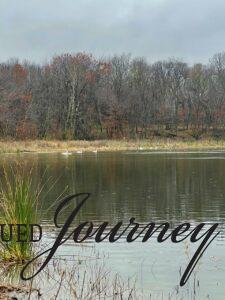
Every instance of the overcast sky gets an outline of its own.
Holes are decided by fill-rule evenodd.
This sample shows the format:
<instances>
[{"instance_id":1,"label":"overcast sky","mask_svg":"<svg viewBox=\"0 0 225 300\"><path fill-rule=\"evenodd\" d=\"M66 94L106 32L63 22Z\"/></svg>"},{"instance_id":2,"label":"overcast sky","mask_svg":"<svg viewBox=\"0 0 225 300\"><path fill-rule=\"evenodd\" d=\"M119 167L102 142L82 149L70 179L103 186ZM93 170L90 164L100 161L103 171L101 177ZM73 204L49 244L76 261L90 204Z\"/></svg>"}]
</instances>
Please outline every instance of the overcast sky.
<instances>
[{"instance_id":1,"label":"overcast sky","mask_svg":"<svg viewBox=\"0 0 225 300\"><path fill-rule=\"evenodd\" d=\"M219 0L9 0L0 0L0 62L16 57L31 60L35 62L44 62L54 55L67 52L73 53L80 51L92 53L96 56L107 56L113 54L130 53L134 56L145 56L150 62L171 57L180 58L190 63L199 62L206 62L215 53L225 50L225 0Z\"/></svg>"}]
</instances>

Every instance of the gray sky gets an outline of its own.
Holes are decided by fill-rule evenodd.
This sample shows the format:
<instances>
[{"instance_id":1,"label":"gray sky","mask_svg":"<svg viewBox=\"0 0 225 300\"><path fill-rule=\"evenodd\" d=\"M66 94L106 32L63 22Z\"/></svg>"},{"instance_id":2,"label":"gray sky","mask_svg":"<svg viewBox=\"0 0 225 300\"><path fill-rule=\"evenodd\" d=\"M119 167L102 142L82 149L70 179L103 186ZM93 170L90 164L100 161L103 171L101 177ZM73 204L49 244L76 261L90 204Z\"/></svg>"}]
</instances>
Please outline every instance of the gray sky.
<instances>
[{"instance_id":1,"label":"gray sky","mask_svg":"<svg viewBox=\"0 0 225 300\"><path fill-rule=\"evenodd\" d=\"M134 56L145 56L150 62L171 57L180 58L190 63L198 62L206 62L215 53L225 50L225 0L219 0L0 0L0 61L5 61L12 57L25 58L35 62L44 62L56 54L68 52L72 53L80 51L91 53L97 56L107 56L113 54L130 53Z\"/></svg>"}]
</instances>

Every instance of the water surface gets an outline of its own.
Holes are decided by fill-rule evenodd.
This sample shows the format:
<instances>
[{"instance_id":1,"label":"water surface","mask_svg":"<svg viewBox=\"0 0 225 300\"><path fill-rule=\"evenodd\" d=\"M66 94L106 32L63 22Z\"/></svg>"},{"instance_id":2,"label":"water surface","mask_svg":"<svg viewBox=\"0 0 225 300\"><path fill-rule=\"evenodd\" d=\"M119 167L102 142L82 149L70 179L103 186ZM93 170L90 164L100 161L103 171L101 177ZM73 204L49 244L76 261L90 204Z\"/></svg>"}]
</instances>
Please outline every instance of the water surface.
<instances>
[{"instance_id":1,"label":"water surface","mask_svg":"<svg viewBox=\"0 0 225 300\"><path fill-rule=\"evenodd\" d=\"M91 248L105 257L105 263L113 272L118 273L124 278L133 277L137 278L137 287L147 295L152 295L152 299L157 299L162 296L166 298L168 293L188 299L224 299L225 253L225 243L223 231L225 220L225 153L219 151L213 152L166 153L162 152L131 152L75 154L67 156L60 154L41 154L3 155L1 161L9 164L16 160L20 160L28 166L34 166L35 180L40 181L45 172L45 178L52 178L45 182L45 191L50 190L46 198L41 200L43 213L42 224L51 225L54 212L58 202L54 200L67 188L66 193L90 192L91 196L76 218L77 223L84 221L93 221L96 225L104 221L108 221L113 225L122 220L127 223L132 216L143 225L150 222L160 223L168 221L173 229L178 223L189 222L195 224L202 222L212 223L219 222L222 232L205 253L188 283L184 288L178 288L181 273L185 269L197 246L186 242L174 245L169 241L162 244L157 243L155 238L144 244L139 241L129 244L123 239L114 244L106 242L96 244L92 240L88 241L89 247L80 250L71 243L59 249L59 255L70 255L79 252L80 257L87 255ZM67 207L60 221L64 222L72 207ZM193 290L194 279L198 282L196 291ZM56 235L50 233L45 236L47 240Z\"/></svg>"}]
</instances>

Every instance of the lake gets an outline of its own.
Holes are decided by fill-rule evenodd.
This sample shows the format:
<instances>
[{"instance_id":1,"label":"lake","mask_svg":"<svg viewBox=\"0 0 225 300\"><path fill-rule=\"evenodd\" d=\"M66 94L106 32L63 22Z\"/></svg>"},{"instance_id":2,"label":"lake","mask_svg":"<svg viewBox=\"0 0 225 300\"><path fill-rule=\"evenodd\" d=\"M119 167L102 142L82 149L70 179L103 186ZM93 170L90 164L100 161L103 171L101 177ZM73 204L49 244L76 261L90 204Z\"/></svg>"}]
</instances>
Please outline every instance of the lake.
<instances>
[{"instance_id":1,"label":"lake","mask_svg":"<svg viewBox=\"0 0 225 300\"><path fill-rule=\"evenodd\" d=\"M183 287L179 287L180 278L197 246L186 241L178 244L172 244L170 240L161 244L152 238L146 244L139 241L129 244L122 239L112 245L107 241L97 244L91 239L85 242L85 246L76 246L71 241L60 247L56 257L66 258L75 255L81 259L97 253L99 261L104 260L104 265L114 274L118 273L124 280L131 278L136 281L136 289L142 293L142 299L182 299L224 299L225 283L225 243L224 234L225 212L225 152L219 152L143 152L92 153L74 154L67 156L60 154L36 154L30 153L17 155L11 154L1 156L1 164L8 164L19 160L27 166L33 166L35 182L45 182L44 191L47 195L42 201L42 224L47 228L43 240L50 243L55 237L53 225L53 215L61 194L90 192L91 196L76 218L77 223L84 221L93 221L96 225L108 220L113 226L119 221L129 222L130 217L134 217L142 224L153 222L158 223L169 222L173 229L178 223L189 222L194 225L203 222L211 223L220 222L221 233L204 254L187 284ZM59 219L64 222L72 207L68 207Z\"/></svg>"}]
</instances>

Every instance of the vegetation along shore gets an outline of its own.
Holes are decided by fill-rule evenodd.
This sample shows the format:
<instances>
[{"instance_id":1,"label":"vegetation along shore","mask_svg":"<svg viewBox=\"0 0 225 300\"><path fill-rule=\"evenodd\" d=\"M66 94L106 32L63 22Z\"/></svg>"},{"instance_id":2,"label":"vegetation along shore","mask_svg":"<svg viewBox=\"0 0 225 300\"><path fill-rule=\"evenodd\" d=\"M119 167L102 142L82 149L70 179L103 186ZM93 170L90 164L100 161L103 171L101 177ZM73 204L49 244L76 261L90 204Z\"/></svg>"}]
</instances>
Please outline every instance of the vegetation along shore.
<instances>
[{"instance_id":1,"label":"vegetation along shore","mask_svg":"<svg viewBox=\"0 0 225 300\"><path fill-rule=\"evenodd\" d=\"M132 140L114 140L76 141L44 140L28 140L24 141L8 140L0 140L0 153L22 153L26 152L35 153L73 153L73 152L81 154L84 152L91 152L95 153L99 152L122 151L173 151L208 150L225 150L225 140L207 139L198 140L162 139L152 138L154 139Z\"/></svg>"}]
</instances>

